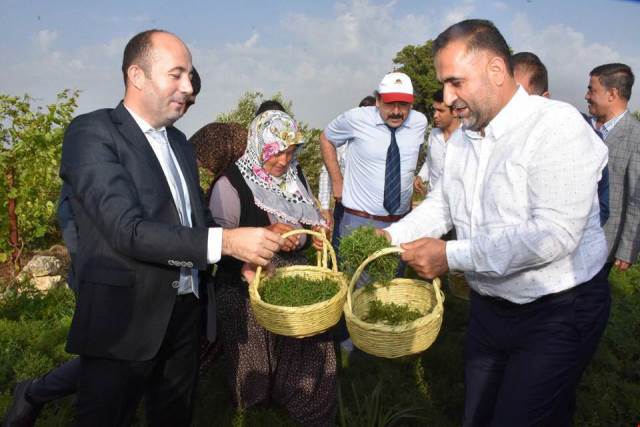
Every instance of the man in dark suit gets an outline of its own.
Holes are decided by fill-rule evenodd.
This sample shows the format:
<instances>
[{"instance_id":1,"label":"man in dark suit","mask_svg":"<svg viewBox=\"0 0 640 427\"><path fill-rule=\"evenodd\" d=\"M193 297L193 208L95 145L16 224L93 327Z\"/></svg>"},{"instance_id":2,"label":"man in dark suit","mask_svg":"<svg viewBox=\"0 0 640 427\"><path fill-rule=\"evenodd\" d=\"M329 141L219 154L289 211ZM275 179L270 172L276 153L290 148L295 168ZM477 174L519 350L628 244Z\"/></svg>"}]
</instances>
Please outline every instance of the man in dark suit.
<instances>
[{"instance_id":1,"label":"man in dark suit","mask_svg":"<svg viewBox=\"0 0 640 427\"><path fill-rule=\"evenodd\" d=\"M592 125L609 149L609 198L610 215L604 229L608 245L609 255L606 266L609 270L613 266L622 271L626 270L636 261L640 247L640 123L627 109L635 77L630 67L624 64L613 63L599 66L591 70L588 90L585 96L587 102Z\"/></svg>"},{"instance_id":2,"label":"man in dark suit","mask_svg":"<svg viewBox=\"0 0 640 427\"><path fill-rule=\"evenodd\" d=\"M200 191L194 151L183 134L171 125L182 115L192 89L190 78L192 69L190 52L179 38L162 30L150 30L134 36L125 48L122 68L126 87L124 101L114 109L100 110L75 118L67 130L63 145L61 176L72 192L71 204L79 232L79 246L74 265L78 286L77 306L69 334L67 350L81 355L76 421L78 425L128 425L141 397L145 396L148 422L153 425L189 425L197 370L200 329L200 279L205 277L204 270L225 254L248 262L265 265L282 242L280 236L265 229L253 228L226 230L214 228Z\"/></svg>"}]
</instances>

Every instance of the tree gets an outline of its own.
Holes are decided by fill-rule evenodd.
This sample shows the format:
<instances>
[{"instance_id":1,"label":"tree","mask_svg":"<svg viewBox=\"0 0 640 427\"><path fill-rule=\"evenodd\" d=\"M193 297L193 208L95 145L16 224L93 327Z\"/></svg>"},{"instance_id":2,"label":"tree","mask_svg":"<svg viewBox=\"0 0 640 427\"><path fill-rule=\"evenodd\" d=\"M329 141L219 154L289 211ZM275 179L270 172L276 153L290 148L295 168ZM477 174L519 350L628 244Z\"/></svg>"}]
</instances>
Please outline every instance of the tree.
<instances>
[{"instance_id":1,"label":"tree","mask_svg":"<svg viewBox=\"0 0 640 427\"><path fill-rule=\"evenodd\" d=\"M422 112L430 118L433 113L432 105L433 99L433 94L443 86L437 80L432 51L432 40L428 40L422 45L416 46L412 45L408 45L398 52L394 58L395 70L406 74L411 78L414 90L414 109Z\"/></svg>"},{"instance_id":2,"label":"tree","mask_svg":"<svg viewBox=\"0 0 640 427\"><path fill-rule=\"evenodd\" d=\"M1 238L0 245L0 261L5 261L10 257L16 268L19 267L20 255L23 249L35 249L50 241L57 233L55 222L55 211L61 183L58 175L63 135L77 105L78 92L66 90L57 95L57 102L45 107L36 107L32 105L33 99L26 95L22 97L0 95L0 140L3 144L0 148L0 201L4 215L0 215Z\"/></svg>"},{"instance_id":3,"label":"tree","mask_svg":"<svg viewBox=\"0 0 640 427\"><path fill-rule=\"evenodd\" d=\"M239 99L236 108L227 113L220 113L214 121L226 123L233 122L238 123L248 128L255 116L256 111L262 102L268 99L277 101L282 104L286 112L292 116L291 109L292 103L285 101L280 93L276 93L274 96L265 99L264 95L260 92L256 91L246 91Z\"/></svg>"},{"instance_id":4,"label":"tree","mask_svg":"<svg viewBox=\"0 0 640 427\"><path fill-rule=\"evenodd\" d=\"M306 123L298 121L298 125L305 138L305 142L297 157L312 190L316 195L320 172L323 162L319 146L319 137L322 130L309 127ZM282 104L288 114L294 117L292 110L292 102L284 100L281 94L277 93L273 96L269 98L265 98L261 92L253 91L247 91L239 99L236 107L231 112L219 114L216 118L216 122L234 122L239 123L248 128L255 116L255 112L261 103L266 99L276 100Z\"/></svg>"}]
</instances>

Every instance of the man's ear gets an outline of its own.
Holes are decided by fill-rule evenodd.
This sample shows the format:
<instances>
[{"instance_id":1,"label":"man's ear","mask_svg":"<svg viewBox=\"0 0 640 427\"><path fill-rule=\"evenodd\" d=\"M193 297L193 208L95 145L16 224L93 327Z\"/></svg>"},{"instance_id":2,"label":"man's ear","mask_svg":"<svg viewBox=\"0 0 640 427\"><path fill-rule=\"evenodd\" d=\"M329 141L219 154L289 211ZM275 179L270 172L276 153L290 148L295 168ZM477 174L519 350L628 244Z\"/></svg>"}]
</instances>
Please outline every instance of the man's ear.
<instances>
[{"instance_id":1,"label":"man's ear","mask_svg":"<svg viewBox=\"0 0 640 427\"><path fill-rule=\"evenodd\" d=\"M143 85L145 80L146 80L146 76L144 70L140 66L136 64L131 64L127 70L127 74L129 82L135 87L139 90L142 90Z\"/></svg>"},{"instance_id":2,"label":"man's ear","mask_svg":"<svg viewBox=\"0 0 640 427\"><path fill-rule=\"evenodd\" d=\"M505 62L502 57L496 56L492 56L489 60L487 64L487 70L489 77L493 83L497 86L502 86L505 82L507 75L507 66Z\"/></svg>"}]
</instances>

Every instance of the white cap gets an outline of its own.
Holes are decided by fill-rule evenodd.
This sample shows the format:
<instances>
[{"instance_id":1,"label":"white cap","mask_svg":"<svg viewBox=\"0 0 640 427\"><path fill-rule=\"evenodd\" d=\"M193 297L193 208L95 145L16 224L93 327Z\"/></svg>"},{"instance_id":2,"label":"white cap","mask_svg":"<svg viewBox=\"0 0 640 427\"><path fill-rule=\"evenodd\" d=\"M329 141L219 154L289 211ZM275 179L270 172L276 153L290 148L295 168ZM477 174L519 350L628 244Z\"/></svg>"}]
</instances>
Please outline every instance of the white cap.
<instances>
[{"instance_id":1,"label":"white cap","mask_svg":"<svg viewBox=\"0 0 640 427\"><path fill-rule=\"evenodd\" d=\"M379 85L377 91L380 95L383 101L387 103L392 102L404 102L413 103L414 99L412 82L410 78L406 74L398 72L393 72L385 75Z\"/></svg>"}]
</instances>

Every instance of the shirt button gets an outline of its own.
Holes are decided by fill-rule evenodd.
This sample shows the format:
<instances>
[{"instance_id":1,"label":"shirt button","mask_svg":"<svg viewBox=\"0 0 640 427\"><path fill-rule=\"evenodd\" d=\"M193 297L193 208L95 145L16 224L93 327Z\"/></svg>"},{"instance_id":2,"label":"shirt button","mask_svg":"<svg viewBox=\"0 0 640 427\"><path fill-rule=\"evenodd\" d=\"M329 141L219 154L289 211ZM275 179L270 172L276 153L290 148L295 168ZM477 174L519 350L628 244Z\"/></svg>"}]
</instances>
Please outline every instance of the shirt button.
<instances>
[{"instance_id":1,"label":"shirt button","mask_svg":"<svg viewBox=\"0 0 640 427\"><path fill-rule=\"evenodd\" d=\"M173 281L171 284L171 285L174 289L178 289L180 285L179 281Z\"/></svg>"}]
</instances>

